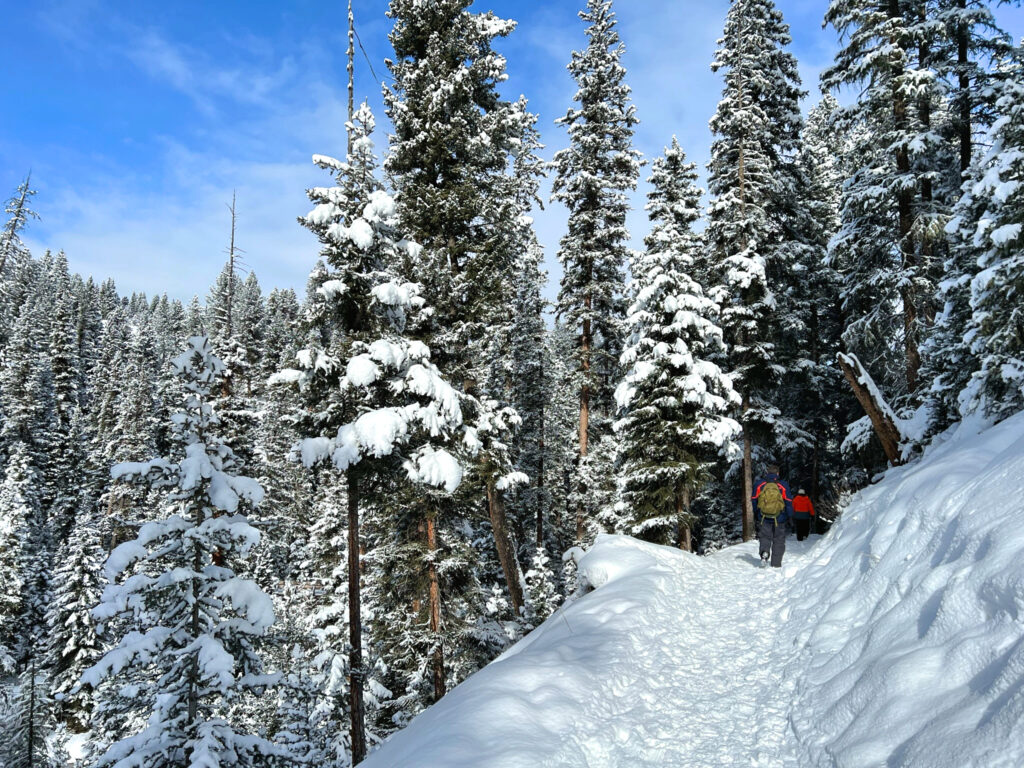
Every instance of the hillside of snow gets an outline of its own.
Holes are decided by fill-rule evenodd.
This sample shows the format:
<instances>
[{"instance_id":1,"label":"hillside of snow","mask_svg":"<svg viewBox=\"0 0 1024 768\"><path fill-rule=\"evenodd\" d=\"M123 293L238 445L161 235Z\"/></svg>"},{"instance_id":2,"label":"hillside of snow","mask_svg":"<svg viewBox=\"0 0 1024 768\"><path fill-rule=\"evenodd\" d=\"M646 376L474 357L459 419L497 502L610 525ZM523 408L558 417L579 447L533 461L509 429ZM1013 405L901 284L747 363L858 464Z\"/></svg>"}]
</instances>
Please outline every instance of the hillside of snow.
<instances>
[{"instance_id":1,"label":"hillside of snow","mask_svg":"<svg viewBox=\"0 0 1024 768\"><path fill-rule=\"evenodd\" d=\"M965 427L910 466L890 470L882 481L857 495L829 535L798 544L792 537L782 570L760 568L753 542L703 558L623 537L601 536L580 562L581 581L593 589L568 604L524 640L462 684L370 756L366 768L426 766L457 768L653 766L801 766L950 768L1024 765L1024 413L977 435Z\"/></svg>"}]
</instances>

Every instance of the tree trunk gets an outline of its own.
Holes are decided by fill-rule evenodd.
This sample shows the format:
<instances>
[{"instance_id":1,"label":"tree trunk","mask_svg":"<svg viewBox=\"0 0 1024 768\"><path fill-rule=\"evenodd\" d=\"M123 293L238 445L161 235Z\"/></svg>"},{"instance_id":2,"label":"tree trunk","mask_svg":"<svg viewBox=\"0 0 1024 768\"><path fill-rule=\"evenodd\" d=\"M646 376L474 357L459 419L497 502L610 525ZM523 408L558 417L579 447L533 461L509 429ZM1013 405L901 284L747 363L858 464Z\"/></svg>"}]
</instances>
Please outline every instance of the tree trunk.
<instances>
[{"instance_id":1,"label":"tree trunk","mask_svg":"<svg viewBox=\"0 0 1024 768\"><path fill-rule=\"evenodd\" d=\"M348 28L347 65L348 93L347 114L349 123L353 122L354 114L354 67L355 49L354 18L352 6L352 0L348 0ZM353 147L352 131L347 131L347 160L351 162Z\"/></svg>"},{"instance_id":2,"label":"tree trunk","mask_svg":"<svg viewBox=\"0 0 1024 768\"><path fill-rule=\"evenodd\" d=\"M444 696L446 688L444 662L443 643L440 631L441 625L441 599L438 575L435 559L438 551L436 529L436 520L432 512L426 519L426 529L427 547L429 560L428 573L429 627L434 639L434 648L432 656L432 674L435 702Z\"/></svg>"},{"instance_id":3,"label":"tree trunk","mask_svg":"<svg viewBox=\"0 0 1024 768\"><path fill-rule=\"evenodd\" d=\"M365 674L362 657L359 523L359 511L360 493L358 476L354 469L349 469L346 474L347 484L348 524L348 588L349 610L349 653L350 733L352 765L360 763L366 755L365 716L364 712L363 689Z\"/></svg>"},{"instance_id":4,"label":"tree trunk","mask_svg":"<svg viewBox=\"0 0 1024 768\"><path fill-rule=\"evenodd\" d=\"M579 439L581 469L588 455L588 449L590 405L590 385L592 342L592 326L590 318L584 320L581 341L581 362L583 378L580 394ZM580 498L577 505L576 536L577 543L582 542L585 530L583 495L588 490L581 482L579 486ZM584 302L587 312L591 307L591 298L588 294Z\"/></svg>"},{"instance_id":5,"label":"tree trunk","mask_svg":"<svg viewBox=\"0 0 1024 768\"><path fill-rule=\"evenodd\" d=\"M544 543L544 501L545 479L545 428L546 424L544 402L542 397L539 414L540 424L538 451L538 468L536 484L536 541L537 547L542 547ZM543 382L544 369L542 361L540 374Z\"/></svg>"},{"instance_id":6,"label":"tree trunk","mask_svg":"<svg viewBox=\"0 0 1024 768\"><path fill-rule=\"evenodd\" d=\"M962 176L969 169L972 157L971 95L968 71L968 50L969 36L967 27L965 23L961 23L957 30L957 44L958 66L959 112L958 128L960 148L960 167ZM966 0L958 0L957 7L962 13L966 8Z\"/></svg>"},{"instance_id":7,"label":"tree trunk","mask_svg":"<svg viewBox=\"0 0 1024 768\"><path fill-rule=\"evenodd\" d=\"M749 428L744 422L743 429L743 490L744 494L743 503L742 535L743 541L749 541L754 536L754 518L752 501L753 489L752 444ZM742 410L745 415L749 409L749 395L743 394Z\"/></svg>"},{"instance_id":8,"label":"tree trunk","mask_svg":"<svg viewBox=\"0 0 1024 768\"><path fill-rule=\"evenodd\" d=\"M891 415L887 404L879 401L873 393L877 391L874 382L855 356L839 353L838 358L839 364L855 395L871 421L874 430L890 463L895 466L902 464L903 460L900 450L901 435Z\"/></svg>"},{"instance_id":9,"label":"tree trunk","mask_svg":"<svg viewBox=\"0 0 1024 768\"><path fill-rule=\"evenodd\" d=\"M37 682L36 677L37 664L35 654L36 650L33 643L33 647L30 653L30 684L27 735L27 764L28 768L34 768L35 764L35 753L36 689Z\"/></svg>"},{"instance_id":10,"label":"tree trunk","mask_svg":"<svg viewBox=\"0 0 1024 768\"><path fill-rule=\"evenodd\" d=\"M903 302L905 368L908 393L916 390L920 358L917 341L917 330L918 312L913 287L909 285L901 289L901 298ZM917 265L915 246L912 235L914 190L912 186L904 186L897 192L898 224L898 246L901 252L902 268L905 273L913 271ZM905 97L894 89L893 96L893 114L896 131L902 134L908 128L908 110ZM896 167L901 176L909 175L911 168L908 147L901 143L896 149ZM897 0L889 0L889 16L895 19L900 17L900 6ZM903 73L902 68L892 74L893 80L897 80ZM902 49L902 41L893 39L892 44Z\"/></svg>"},{"instance_id":11,"label":"tree trunk","mask_svg":"<svg viewBox=\"0 0 1024 768\"><path fill-rule=\"evenodd\" d=\"M690 505L690 492L688 487L684 484L677 490L676 497L676 516L679 528L677 546L684 551L692 551L692 533L689 521Z\"/></svg>"},{"instance_id":12,"label":"tree trunk","mask_svg":"<svg viewBox=\"0 0 1024 768\"><path fill-rule=\"evenodd\" d=\"M505 578L514 614L519 617L524 607L524 600L519 566L508 530L506 511L501 492L496 488L494 477L487 479L486 487L489 515L498 556Z\"/></svg>"}]
</instances>

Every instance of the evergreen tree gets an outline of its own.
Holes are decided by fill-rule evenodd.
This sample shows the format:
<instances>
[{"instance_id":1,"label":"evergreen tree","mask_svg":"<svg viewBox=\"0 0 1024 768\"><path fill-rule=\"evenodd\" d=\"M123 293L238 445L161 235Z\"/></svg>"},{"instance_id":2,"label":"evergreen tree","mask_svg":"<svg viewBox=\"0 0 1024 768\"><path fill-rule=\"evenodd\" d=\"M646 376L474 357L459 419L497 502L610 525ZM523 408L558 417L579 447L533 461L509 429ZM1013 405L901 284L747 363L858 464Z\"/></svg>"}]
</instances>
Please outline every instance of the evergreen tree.
<instances>
[{"instance_id":1,"label":"evergreen tree","mask_svg":"<svg viewBox=\"0 0 1024 768\"><path fill-rule=\"evenodd\" d=\"M798 101L801 94L796 58L784 49L791 43L788 26L770 0L732 0L712 69L726 73L723 97L710 123L714 136L708 170L711 201L707 237L715 272L715 287L710 297L722 306L721 321L728 346L727 367L742 398L741 421L743 428L743 540L753 536L752 488L755 441L772 449L779 413L771 395L779 383L781 371L775 346L778 323L770 273L786 271L790 258L785 227L786 197L793 192L791 168L801 123Z\"/></svg>"},{"instance_id":2,"label":"evergreen tree","mask_svg":"<svg viewBox=\"0 0 1024 768\"><path fill-rule=\"evenodd\" d=\"M29 554L24 551L29 545L29 524L38 513L38 501L35 495L36 480L28 450L24 443L18 442L7 460L5 475L0 491L0 561L5 575L0 593L0 673L13 672L18 638L19 621L23 608L24 573L22 568Z\"/></svg>"},{"instance_id":3,"label":"evergreen tree","mask_svg":"<svg viewBox=\"0 0 1024 768\"><path fill-rule=\"evenodd\" d=\"M15 701L0 731L0 764L7 768L59 768L66 765L66 755L60 755L51 743L49 737L54 727L48 680L45 672L40 667L38 659L33 658L19 678Z\"/></svg>"},{"instance_id":4,"label":"evergreen tree","mask_svg":"<svg viewBox=\"0 0 1024 768\"><path fill-rule=\"evenodd\" d=\"M186 310L186 332L191 335L204 335L206 332L207 322L204 310L199 300L198 296L193 296Z\"/></svg>"},{"instance_id":5,"label":"evergreen tree","mask_svg":"<svg viewBox=\"0 0 1024 768\"><path fill-rule=\"evenodd\" d=\"M65 279L54 280L55 306L51 321L48 353L53 407L49 415L45 448L50 458L45 493L49 506L49 516L59 541L68 534L73 518L78 492L78 477L82 455L82 442L80 416L80 365L76 332L76 312L75 301L67 281L66 261L62 252L58 257L61 268L58 274Z\"/></svg>"},{"instance_id":6,"label":"evergreen tree","mask_svg":"<svg viewBox=\"0 0 1024 768\"><path fill-rule=\"evenodd\" d=\"M798 183L794 189L789 247L792 255L785 274L776 278L780 320L778 344L787 372L774 397L783 415L776 439L776 459L789 469L789 482L806 487L818 506L841 475L842 461L838 451L846 424L859 418L860 409L836 365L843 328L840 276L828 257L828 242L838 229L838 209L842 178L836 150L844 145L831 124L839 103L829 94L809 112L795 171Z\"/></svg>"},{"instance_id":7,"label":"evergreen tree","mask_svg":"<svg viewBox=\"0 0 1024 768\"><path fill-rule=\"evenodd\" d=\"M47 623L49 631L50 663L52 678L51 690L58 699L62 719L68 722L73 732L84 731L89 723L93 702L90 686L78 686L82 673L99 660L102 648L91 614L92 609L100 603L102 584L101 580L103 557L99 508L91 487L81 493L74 524L67 539L59 548L54 573L54 597L48 608Z\"/></svg>"},{"instance_id":8,"label":"evergreen tree","mask_svg":"<svg viewBox=\"0 0 1024 768\"><path fill-rule=\"evenodd\" d=\"M979 270L978 261L980 252L975 240L977 225L984 217L991 191L981 183L990 158L987 152L977 153L976 133L988 130L998 114L997 109L1000 94L1014 87L1012 56L1006 35L996 27L989 8L982 4L957 2L940 5L939 18L944 19L948 30L945 65L939 72L958 79L950 97L956 113L953 121L960 147L961 168L965 173L965 180L945 228L947 247L942 280L938 283L936 301L938 309L933 326L922 346L922 375L928 386L926 396L931 434L939 433L961 418L959 398L979 365L972 351L968 328L972 316L971 283Z\"/></svg>"},{"instance_id":9,"label":"evergreen tree","mask_svg":"<svg viewBox=\"0 0 1024 768\"><path fill-rule=\"evenodd\" d=\"M273 289L268 296L266 304L266 330L260 363L260 378L265 379L277 371L292 364L300 341L298 331L300 306L294 291L290 289Z\"/></svg>"},{"instance_id":10,"label":"evergreen tree","mask_svg":"<svg viewBox=\"0 0 1024 768\"><path fill-rule=\"evenodd\" d=\"M31 197L37 193L30 188L30 174L18 188L15 194L5 205L5 212L8 218L3 230L0 234L0 348L7 344L13 323L22 297L15 283L19 273L24 264L31 261L30 255L20 238L20 234L25 228L30 220L39 217L30 207Z\"/></svg>"},{"instance_id":11,"label":"evergreen tree","mask_svg":"<svg viewBox=\"0 0 1024 768\"><path fill-rule=\"evenodd\" d=\"M1000 92L999 82L1004 78L996 65L1013 51L1012 40L996 23L990 3L980 0L939 0L934 6L924 5L925 20L937 22L927 29L933 37L931 61L937 75L946 79L952 115L950 125L956 137L960 174L966 174L975 155L976 134L985 132L991 125L997 114L995 102Z\"/></svg>"},{"instance_id":12,"label":"evergreen tree","mask_svg":"<svg viewBox=\"0 0 1024 768\"><path fill-rule=\"evenodd\" d=\"M315 208L300 221L320 237L324 260L311 275L311 298L308 314L309 337L316 345L297 354L301 369L282 372L276 380L298 382L309 403L303 429L314 436L302 441L302 460L309 466L328 459L345 477L348 535L349 683L352 761L359 762L365 754L362 637L359 576L360 510L368 487L403 466L409 478L453 492L462 480L462 467L453 456L434 442L443 442L463 425L459 394L442 379L426 345L405 336L410 321L424 305L419 285L399 280L403 260L415 255L420 247L399 236L395 202L377 187L370 133L373 128L373 116L365 105L350 124L352 153L345 164L326 156L314 156L317 164L336 173L338 185L308 191ZM433 551L437 549L436 535L427 534L429 554L420 560L421 572L430 572L432 617L440 616L440 600ZM432 665L440 685L436 696L444 694L444 661L439 648ZM430 506L426 523L431 532L436 530L436 507ZM432 619L430 631L438 636L439 622Z\"/></svg>"},{"instance_id":13,"label":"evergreen tree","mask_svg":"<svg viewBox=\"0 0 1024 768\"><path fill-rule=\"evenodd\" d=\"M94 370L99 358L100 343L103 335L103 322L100 292L90 276L78 292L79 311L76 326L76 336L79 380L77 385L80 407L91 408L93 394L91 389Z\"/></svg>"},{"instance_id":14,"label":"evergreen tree","mask_svg":"<svg viewBox=\"0 0 1024 768\"><path fill-rule=\"evenodd\" d=\"M511 346L511 403L523 420L513 444L515 470L532 479L530 485L521 487L511 502L516 533L521 548L530 553L534 547L544 545L551 504L551 495L545 468L545 428L549 403L547 396L546 335L543 313L545 306L542 292L546 275L542 270L543 251L535 241L526 249L521 258L509 342Z\"/></svg>"},{"instance_id":15,"label":"evergreen tree","mask_svg":"<svg viewBox=\"0 0 1024 768\"><path fill-rule=\"evenodd\" d=\"M572 330L556 320L554 326L544 337L544 365L543 396L547 405L544 412L543 432L543 458L545 485L550 496L549 514L544 533L546 545L551 552L563 552L573 545L576 529L576 505L573 500L573 489L578 486L575 477L578 461L578 430L579 408L578 390L573 362L577 339Z\"/></svg>"},{"instance_id":16,"label":"evergreen tree","mask_svg":"<svg viewBox=\"0 0 1024 768\"><path fill-rule=\"evenodd\" d=\"M653 161L647 207L653 230L645 239L646 250L632 260L632 303L626 320L627 336L621 364L627 372L615 395L622 414L615 426L621 445L622 497L632 521L631 533L645 539L692 549L693 518L690 504L719 453L727 452L738 426L727 414L739 401L729 379L713 361L725 348L717 321L719 310L691 275L702 244L692 228L698 219L701 190L697 188L695 164L685 162L685 156L675 138L663 157Z\"/></svg>"},{"instance_id":17,"label":"evergreen tree","mask_svg":"<svg viewBox=\"0 0 1024 768\"><path fill-rule=\"evenodd\" d=\"M613 411L612 391L620 349L621 323L623 312L624 273L628 255L626 222L628 191L635 188L640 165L638 153L632 149L633 128L637 123L621 60L625 49L619 37L611 0L588 0L587 9L580 12L589 40L584 51L574 51L568 68L579 87L573 99L580 106L571 108L558 122L567 127L571 145L554 156L556 172L552 198L569 208L568 232L560 243L559 258L564 271L557 303L557 317L579 336L573 358L578 371L574 388L579 394L578 450L579 456L576 520L576 539L581 540L590 533L588 526L596 510L585 481L592 436L598 441L608 434L608 421Z\"/></svg>"},{"instance_id":18,"label":"evergreen tree","mask_svg":"<svg viewBox=\"0 0 1024 768\"><path fill-rule=\"evenodd\" d=\"M936 26L922 2L896 0L882 7L865 0L832 0L825 20L836 29L844 43L833 65L821 75L823 87L835 90L847 84L856 87L858 100L836 112L836 129L858 139L856 168L843 188L840 229L831 246L832 259L843 275L843 305L847 323L843 338L847 351L855 353L877 381L895 395L913 395L918 387L922 330L934 317L935 272L940 261L935 247L942 237L942 218L948 213L941 189L958 184L953 166L940 155L950 152L934 119L935 105L942 102L941 84L931 68Z\"/></svg>"},{"instance_id":19,"label":"evergreen tree","mask_svg":"<svg viewBox=\"0 0 1024 768\"><path fill-rule=\"evenodd\" d=\"M997 105L1003 116L993 125L992 146L980 162L970 194L985 201L973 234L972 244L976 250L978 271L970 285L971 316L966 331L971 354L979 363L960 397L961 410L965 415L979 409L997 421L1024 409L1024 311L1020 302L1024 287L1024 67L1018 64Z\"/></svg>"},{"instance_id":20,"label":"evergreen tree","mask_svg":"<svg viewBox=\"0 0 1024 768\"><path fill-rule=\"evenodd\" d=\"M465 401L467 420L488 426L480 432L479 459L456 501L458 517L471 520L479 503L486 499L497 554L514 610L523 608L519 569L505 508L504 482L512 468L506 451L512 432L497 429L507 419L498 412L508 405L506 382L494 383L494 371L508 368L508 345L503 343L511 318L515 269L529 226L521 219L525 199L536 195L535 118L526 111L524 100L514 104L501 99L497 86L506 79L505 59L492 49L493 41L511 33L516 23L497 18L493 13L469 13L470 0L441 0L426 6L417 0L392 0L388 11L395 24L390 35L396 58L387 62L395 81L385 89L385 103L394 128L385 168L395 186L402 229L424 248L406 264L405 275L423 285L423 296L433 310L418 332L431 349L434 361L472 400ZM450 534L467 527L456 524Z\"/></svg>"},{"instance_id":21,"label":"evergreen tree","mask_svg":"<svg viewBox=\"0 0 1024 768\"><path fill-rule=\"evenodd\" d=\"M18 188L15 194L5 205L5 212L9 217L3 231L0 235L0 277L6 277L8 269L16 265L16 262L28 256L27 250L20 239L19 233L24 230L30 220L39 217L29 206L30 200L36 193L30 186L30 173Z\"/></svg>"},{"instance_id":22,"label":"evergreen tree","mask_svg":"<svg viewBox=\"0 0 1024 768\"><path fill-rule=\"evenodd\" d=\"M396 188L401 224L409 236L424 247L419 260L407 274L424 285L424 296L435 311L427 332L436 363L457 382L480 382L489 323L505 308L495 294L506 288L501 279L506 274L503 249L494 246L495 225L491 197L504 178L513 141L521 136L521 123L512 104L499 98L498 84L506 79L504 58L492 49L494 40L511 34L516 22L499 19L492 13L469 13L470 0L441 0L425 5L417 0L390 0L388 15L395 23L389 36L395 57L387 62L394 82L385 88L385 105L394 129L385 167Z\"/></svg>"},{"instance_id":23,"label":"evergreen tree","mask_svg":"<svg viewBox=\"0 0 1024 768\"><path fill-rule=\"evenodd\" d=\"M122 683L114 695L132 699L117 706L149 713L145 727L110 746L95 765L144 764L154 767L194 764L213 766L249 766L281 751L260 736L241 733L229 716L229 706L246 692L263 685L253 643L275 621L270 600L255 583L236 576L232 566L259 542L259 534L249 525L242 510L247 503L260 503L263 493L256 481L235 474L233 452L217 435L218 419L209 402L224 370L205 337L191 337L186 351L173 361L186 393L184 410L173 419L180 458L115 465L112 475L121 480L145 483L164 496L168 517L142 526L136 539L120 545L109 557L106 569L111 582L93 616L103 624L121 618L130 628L104 657L83 675L83 684L97 686L111 676Z\"/></svg>"}]
</instances>

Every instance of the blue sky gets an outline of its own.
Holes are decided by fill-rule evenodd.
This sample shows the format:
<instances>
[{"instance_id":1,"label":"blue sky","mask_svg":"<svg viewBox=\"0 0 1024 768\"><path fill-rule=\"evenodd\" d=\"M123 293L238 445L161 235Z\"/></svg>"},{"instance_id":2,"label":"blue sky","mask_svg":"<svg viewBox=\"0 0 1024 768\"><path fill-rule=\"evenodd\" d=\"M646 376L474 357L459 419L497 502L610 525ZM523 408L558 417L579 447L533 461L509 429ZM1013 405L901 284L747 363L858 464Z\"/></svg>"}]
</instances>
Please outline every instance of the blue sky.
<instances>
[{"instance_id":1,"label":"blue sky","mask_svg":"<svg viewBox=\"0 0 1024 768\"><path fill-rule=\"evenodd\" d=\"M64 248L74 270L100 278L112 276L123 292L167 293L182 300L205 293L223 264L230 223L226 206L237 189L239 217L238 242L265 289L289 286L301 291L317 253L317 243L294 219L308 210L304 188L325 183L325 175L308 161L313 153L343 155L345 140L345 0L323 0L104 3L93 0L38 0L6 7L0 111L0 192L6 199L31 167L40 218L24 238L35 251ZM619 0L616 7L627 52L625 62L640 122L635 144L648 158L657 155L674 134L701 167L706 162L711 138L707 126L719 98L722 83L708 68L728 5L727 0ZM569 106L575 87L565 68L571 49L584 46L583 24L576 15L583 0L479 0L474 7L519 20L519 29L499 46L510 62L506 96L525 94L539 116L546 157L565 144L565 131L553 123ZM791 28L805 88L816 101L818 75L835 53L835 32L820 27L825 4L817 0L776 0ZM377 78L387 77L387 0L354 0L358 31ZM537 231L547 251L552 297L557 289L556 245L565 227L565 210L553 204L537 214ZM367 98L379 115L378 148L383 151L387 130L378 86L364 57L357 59L357 98ZM641 183L629 225L638 245L646 229ZM1017 39L1024 33L1024 10L1003 8L999 19Z\"/></svg>"}]
</instances>

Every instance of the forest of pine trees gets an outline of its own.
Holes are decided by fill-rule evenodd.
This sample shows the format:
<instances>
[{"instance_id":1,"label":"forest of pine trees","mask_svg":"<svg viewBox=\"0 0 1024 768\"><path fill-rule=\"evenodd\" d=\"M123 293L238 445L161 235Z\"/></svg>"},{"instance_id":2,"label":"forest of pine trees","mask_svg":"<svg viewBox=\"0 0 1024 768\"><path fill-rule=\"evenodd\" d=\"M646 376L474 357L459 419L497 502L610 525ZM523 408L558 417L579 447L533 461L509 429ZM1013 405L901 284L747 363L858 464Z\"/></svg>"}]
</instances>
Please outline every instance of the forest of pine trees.
<instances>
[{"instance_id":1,"label":"forest of pine trees","mask_svg":"<svg viewBox=\"0 0 1024 768\"><path fill-rule=\"evenodd\" d=\"M644 159L632 144L637 122L613 0L587 0L567 63L577 89L558 122L569 143L545 164L538 126L526 100L502 98L507 62L498 50L517 25L462 0L390 0L391 46L383 115L353 107L344 159L313 155L324 176L299 224L311 232L306 296L263 286L241 260L233 201L227 262L208 294L185 304L162 293L121 295L112 281L73 274L63 252L30 253L22 239L37 217L31 177L6 202L0 250L0 768L350 765L542 622L575 591L573 563L561 554L609 531L703 554L752 537L751 480L767 461L814 498L824 526L887 464L904 462L961 419L999 422L1024 407L1024 58L980 0L832 0L824 14L841 47L819 84L801 83L787 23L771 0L732 0L711 68L722 78L722 98L710 122L706 193L677 138L665 135L663 155ZM556 255L563 271L554 304L545 301L544 255L530 218L546 176L569 217ZM629 194L647 178L646 232L628 232Z\"/></svg>"}]
</instances>

